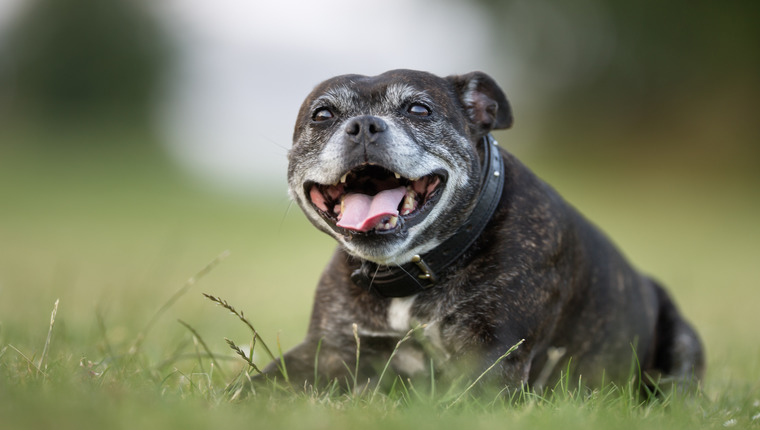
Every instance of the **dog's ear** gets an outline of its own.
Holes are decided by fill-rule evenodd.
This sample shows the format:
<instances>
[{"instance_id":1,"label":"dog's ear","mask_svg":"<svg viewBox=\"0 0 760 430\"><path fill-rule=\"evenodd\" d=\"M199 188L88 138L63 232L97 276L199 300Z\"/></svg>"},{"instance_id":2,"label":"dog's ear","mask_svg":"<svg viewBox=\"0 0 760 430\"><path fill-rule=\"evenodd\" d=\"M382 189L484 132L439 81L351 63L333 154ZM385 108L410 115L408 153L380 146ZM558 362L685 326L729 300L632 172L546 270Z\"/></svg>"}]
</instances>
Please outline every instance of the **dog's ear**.
<instances>
[{"instance_id":1,"label":"dog's ear","mask_svg":"<svg viewBox=\"0 0 760 430\"><path fill-rule=\"evenodd\" d=\"M484 72L472 72L464 75L450 76L446 78L453 86L471 124L478 133L484 134L494 129L506 129L512 126L513 120L511 108L505 94L494 80Z\"/></svg>"}]
</instances>

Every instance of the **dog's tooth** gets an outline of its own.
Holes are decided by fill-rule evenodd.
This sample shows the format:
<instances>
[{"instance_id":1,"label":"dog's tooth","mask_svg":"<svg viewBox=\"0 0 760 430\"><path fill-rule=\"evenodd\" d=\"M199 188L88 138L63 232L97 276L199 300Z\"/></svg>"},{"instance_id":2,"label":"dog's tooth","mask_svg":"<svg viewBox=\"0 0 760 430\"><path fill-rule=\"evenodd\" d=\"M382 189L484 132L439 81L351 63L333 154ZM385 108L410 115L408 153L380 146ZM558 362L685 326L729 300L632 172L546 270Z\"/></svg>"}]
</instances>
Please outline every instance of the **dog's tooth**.
<instances>
[{"instance_id":1,"label":"dog's tooth","mask_svg":"<svg viewBox=\"0 0 760 430\"><path fill-rule=\"evenodd\" d=\"M405 195L400 213L402 215L407 215L414 211L415 207L416 199L416 194L412 188L408 187Z\"/></svg>"},{"instance_id":2,"label":"dog's tooth","mask_svg":"<svg viewBox=\"0 0 760 430\"><path fill-rule=\"evenodd\" d=\"M394 172L394 175L396 179L400 179L401 177L402 176L398 173Z\"/></svg>"},{"instance_id":3,"label":"dog's tooth","mask_svg":"<svg viewBox=\"0 0 760 430\"><path fill-rule=\"evenodd\" d=\"M344 174L340 179L340 183L341 183L345 184L347 179L347 177L349 173L348 172Z\"/></svg>"},{"instance_id":4,"label":"dog's tooth","mask_svg":"<svg viewBox=\"0 0 760 430\"><path fill-rule=\"evenodd\" d=\"M389 225L389 229L390 228L396 227L398 220L398 216L391 216L387 225Z\"/></svg>"}]
</instances>

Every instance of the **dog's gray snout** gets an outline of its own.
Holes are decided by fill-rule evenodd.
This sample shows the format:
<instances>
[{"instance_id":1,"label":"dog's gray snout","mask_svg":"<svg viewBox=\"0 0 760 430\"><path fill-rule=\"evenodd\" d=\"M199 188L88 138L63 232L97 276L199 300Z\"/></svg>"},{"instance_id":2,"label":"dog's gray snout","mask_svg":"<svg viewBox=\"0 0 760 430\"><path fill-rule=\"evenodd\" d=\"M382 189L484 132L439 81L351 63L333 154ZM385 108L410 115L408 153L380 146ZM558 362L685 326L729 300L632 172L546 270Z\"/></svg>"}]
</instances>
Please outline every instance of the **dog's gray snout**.
<instances>
[{"instance_id":1,"label":"dog's gray snout","mask_svg":"<svg viewBox=\"0 0 760 430\"><path fill-rule=\"evenodd\" d=\"M358 143L366 139L371 143L376 141L379 136L388 128L387 124L379 117L367 115L353 118L348 122L345 129L346 133L353 142Z\"/></svg>"}]
</instances>

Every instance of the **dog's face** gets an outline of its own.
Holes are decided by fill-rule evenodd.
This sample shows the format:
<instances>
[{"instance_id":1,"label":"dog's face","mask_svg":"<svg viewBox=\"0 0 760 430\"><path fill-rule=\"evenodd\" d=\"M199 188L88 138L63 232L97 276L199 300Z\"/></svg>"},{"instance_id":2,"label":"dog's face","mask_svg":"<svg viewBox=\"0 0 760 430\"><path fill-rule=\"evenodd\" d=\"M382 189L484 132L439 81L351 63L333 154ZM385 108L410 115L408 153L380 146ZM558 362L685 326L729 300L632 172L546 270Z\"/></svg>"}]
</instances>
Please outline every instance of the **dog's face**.
<instances>
[{"instance_id":1,"label":"dog's face","mask_svg":"<svg viewBox=\"0 0 760 430\"><path fill-rule=\"evenodd\" d=\"M413 255L427 252L451 236L470 214L478 196L480 184L480 161L477 146L480 139L493 128L509 128L513 119L506 97L490 77L479 72L442 78L424 72L396 70L374 77L348 75L332 78L317 86L303 103L296 122L293 147L289 154L288 180L290 193L313 224L336 239L351 255L383 265L407 263Z\"/></svg>"}]
</instances>

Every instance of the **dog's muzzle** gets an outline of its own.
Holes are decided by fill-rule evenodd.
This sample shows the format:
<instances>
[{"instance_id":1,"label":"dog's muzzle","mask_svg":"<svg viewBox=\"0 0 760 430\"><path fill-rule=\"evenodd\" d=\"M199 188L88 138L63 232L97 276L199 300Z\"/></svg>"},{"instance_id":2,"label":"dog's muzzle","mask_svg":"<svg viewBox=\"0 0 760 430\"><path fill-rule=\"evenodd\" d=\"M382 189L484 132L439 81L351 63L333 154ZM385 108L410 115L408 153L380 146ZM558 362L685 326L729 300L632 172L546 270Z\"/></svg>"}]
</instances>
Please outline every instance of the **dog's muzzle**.
<instances>
[{"instance_id":1,"label":"dog's muzzle","mask_svg":"<svg viewBox=\"0 0 760 430\"><path fill-rule=\"evenodd\" d=\"M407 178L382 166L368 163L364 163L350 170L343 175L338 183L329 185L310 182L304 183L304 190L314 208L328 223L333 229L345 235L360 233L391 233L403 227L409 227L420 221L437 202L445 186L447 175L445 171L437 171L419 178Z\"/></svg>"}]
</instances>

